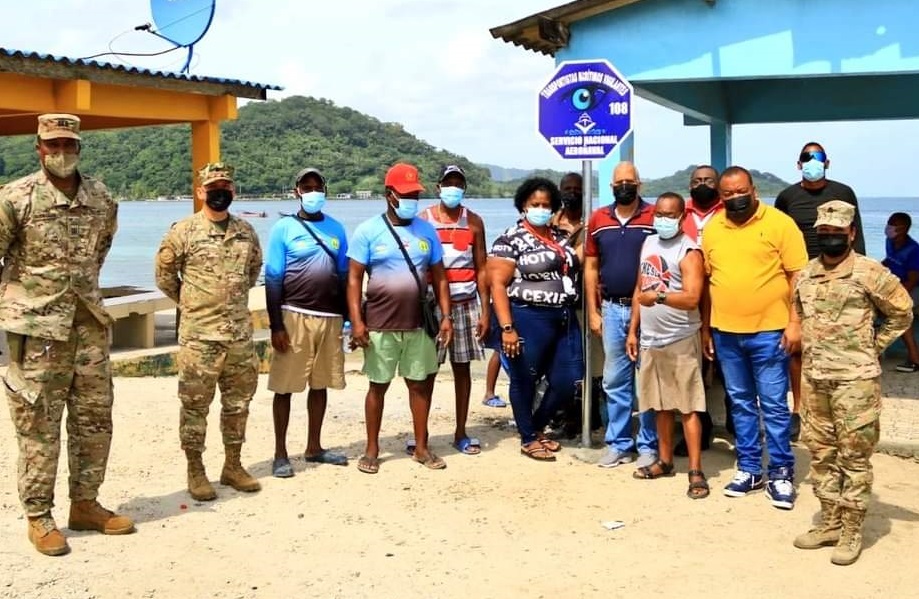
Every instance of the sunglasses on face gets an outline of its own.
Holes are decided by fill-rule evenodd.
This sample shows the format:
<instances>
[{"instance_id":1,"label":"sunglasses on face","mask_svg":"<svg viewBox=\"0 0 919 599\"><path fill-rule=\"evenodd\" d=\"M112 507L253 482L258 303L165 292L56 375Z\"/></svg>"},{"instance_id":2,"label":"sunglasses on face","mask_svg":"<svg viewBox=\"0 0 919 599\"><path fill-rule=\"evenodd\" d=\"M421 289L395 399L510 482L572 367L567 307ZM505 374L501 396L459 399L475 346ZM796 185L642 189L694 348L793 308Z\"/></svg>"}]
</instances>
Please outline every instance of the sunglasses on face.
<instances>
[{"instance_id":1,"label":"sunglasses on face","mask_svg":"<svg viewBox=\"0 0 919 599\"><path fill-rule=\"evenodd\" d=\"M825 163L827 159L826 153L823 151L805 151L800 154L799 158L799 162L806 163L813 159L817 160L821 162Z\"/></svg>"}]
</instances>

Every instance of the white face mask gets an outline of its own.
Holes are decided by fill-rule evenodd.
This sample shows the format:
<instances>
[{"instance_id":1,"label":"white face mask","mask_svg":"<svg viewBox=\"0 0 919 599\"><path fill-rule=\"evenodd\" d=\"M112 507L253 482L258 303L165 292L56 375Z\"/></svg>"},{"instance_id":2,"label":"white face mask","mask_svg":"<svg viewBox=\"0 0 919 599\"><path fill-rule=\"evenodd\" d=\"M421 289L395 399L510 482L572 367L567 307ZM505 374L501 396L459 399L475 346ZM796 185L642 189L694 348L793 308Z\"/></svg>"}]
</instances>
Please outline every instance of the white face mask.
<instances>
[{"instance_id":1,"label":"white face mask","mask_svg":"<svg viewBox=\"0 0 919 599\"><path fill-rule=\"evenodd\" d=\"M45 155L44 162L45 168L53 175L60 178L65 178L71 176L76 170L79 163L79 155L74 153L56 153Z\"/></svg>"}]
</instances>

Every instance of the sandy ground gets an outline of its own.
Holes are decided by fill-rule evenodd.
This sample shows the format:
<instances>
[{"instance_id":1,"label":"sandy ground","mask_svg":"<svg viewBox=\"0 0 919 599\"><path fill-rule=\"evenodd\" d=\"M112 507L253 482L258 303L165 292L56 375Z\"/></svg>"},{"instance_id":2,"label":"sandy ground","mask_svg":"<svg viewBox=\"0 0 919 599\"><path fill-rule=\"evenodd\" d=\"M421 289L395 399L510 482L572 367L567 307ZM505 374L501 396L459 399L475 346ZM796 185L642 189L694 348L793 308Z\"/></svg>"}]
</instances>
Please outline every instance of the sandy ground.
<instances>
[{"instance_id":1,"label":"sandy ground","mask_svg":"<svg viewBox=\"0 0 919 599\"><path fill-rule=\"evenodd\" d=\"M354 464L363 447L363 376L349 374L347 391L332 394L324 435L325 446L343 449L353 460L349 467L313 466L295 458L296 477L284 481L270 477L272 446L271 403L264 376L253 404L244 461L263 482L263 491L248 496L220 486L216 502L196 503L185 492L184 459L178 448L176 379L116 379L115 439L101 501L136 518L139 533L121 538L64 530L74 551L61 559L40 556L29 546L15 488L16 447L7 410L0 411L0 597L94 598L417 597L846 597L917 597L919 590L915 553L919 536L919 463L882 455L875 456L875 495L866 527L866 548L859 563L846 569L829 564L830 549L806 552L793 548L791 538L808 528L819 507L807 482L801 484L798 504L791 513L771 508L763 494L734 500L721 495L720 488L732 477L732 449L724 440L703 456L714 493L704 501L686 499L686 460L677 459L678 477L650 481L632 480L630 465L606 471L575 458L577 447L567 446L556 463L540 463L521 457L513 432L506 427L511 411L486 408L474 400L469 430L485 443L482 455L468 458L452 450L452 384L439 384L431 420L433 446L446 460L449 468L435 473L420 466L400 452L411 426L404 387L396 383L390 390L383 428L384 461L377 476L359 473ZM305 396L296 396L289 442L290 455L300 455L305 444ZM217 479L222 458L216 414L212 413L207 462L211 479ZM66 460L62 460L56 515L62 528L67 518ZM806 473L807 452L797 447L798 473ZM607 531L602 522L624 521L624 528ZM474 383L474 399L480 398L482 382Z\"/></svg>"}]
</instances>

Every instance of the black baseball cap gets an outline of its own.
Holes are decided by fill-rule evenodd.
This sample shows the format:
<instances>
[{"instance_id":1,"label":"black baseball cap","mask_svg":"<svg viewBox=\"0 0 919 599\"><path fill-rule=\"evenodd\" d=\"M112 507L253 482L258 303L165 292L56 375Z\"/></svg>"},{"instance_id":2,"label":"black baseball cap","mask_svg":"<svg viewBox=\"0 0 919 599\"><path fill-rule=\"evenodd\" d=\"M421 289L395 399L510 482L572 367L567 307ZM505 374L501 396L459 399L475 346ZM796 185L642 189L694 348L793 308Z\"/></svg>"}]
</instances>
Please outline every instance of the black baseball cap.
<instances>
[{"instance_id":1,"label":"black baseball cap","mask_svg":"<svg viewBox=\"0 0 919 599\"><path fill-rule=\"evenodd\" d=\"M463 177L465 181L466 177L464 170L460 166L456 165L449 165L444 168L440 177L438 181L443 181L447 176L451 174L456 173Z\"/></svg>"}]
</instances>

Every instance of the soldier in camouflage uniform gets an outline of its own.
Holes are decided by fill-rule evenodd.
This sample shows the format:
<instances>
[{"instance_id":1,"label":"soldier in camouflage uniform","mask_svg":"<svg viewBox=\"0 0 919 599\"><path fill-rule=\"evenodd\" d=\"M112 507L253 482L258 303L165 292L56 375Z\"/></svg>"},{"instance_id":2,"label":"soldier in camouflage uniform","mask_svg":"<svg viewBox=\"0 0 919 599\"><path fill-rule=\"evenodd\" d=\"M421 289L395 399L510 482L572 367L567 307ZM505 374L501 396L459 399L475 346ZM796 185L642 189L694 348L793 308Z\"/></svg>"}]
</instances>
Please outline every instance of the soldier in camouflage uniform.
<instances>
[{"instance_id":1,"label":"soldier in camouflage uniform","mask_svg":"<svg viewBox=\"0 0 919 599\"><path fill-rule=\"evenodd\" d=\"M67 408L70 513L68 526L73 530L96 530L110 535L134 532L134 522L101 507L96 500L105 472L111 443L113 394L109 353L109 329L113 322L103 306L98 276L116 230L117 205L103 184L77 171L80 151L79 117L63 114L47 114L38 117L37 149L42 169L9 184L0 191L0 255L5 261L0 288L0 328L6 331L11 360L4 381L19 448L19 495L28 519L28 537L38 551L47 555L63 555L70 549L51 514L60 447L60 433L63 410Z\"/></svg>"},{"instance_id":2,"label":"soldier in camouflage uniform","mask_svg":"<svg viewBox=\"0 0 919 599\"><path fill-rule=\"evenodd\" d=\"M870 459L879 437L880 373L879 355L908 327L912 317L912 301L895 276L878 262L856 253L851 249L856 233L853 223L856 211L850 203L834 200L820 205L815 226L821 254L803 269L796 283L794 301L802 322L803 358L803 437L812 455L810 476L815 494L821 503L821 521L818 526L796 538L793 545L802 549L813 549L829 545L836 546L831 560L834 564L847 565L857 561L861 550L861 529L870 496L873 477ZM884 317L879 327L875 328L876 314Z\"/></svg>"},{"instance_id":3,"label":"soldier in camouflage uniform","mask_svg":"<svg viewBox=\"0 0 919 599\"><path fill-rule=\"evenodd\" d=\"M220 390L222 407L220 422L225 450L225 462L219 483L247 492L259 491L261 485L241 466L240 453L244 440L250 401L257 387L258 363L252 339L252 325L248 305L248 291L256 283L262 264L262 254L257 235L251 224L227 212L234 195L233 167L219 162L206 165L199 173L201 185L196 190L196 196L205 203L200 212L174 224L161 243L156 260L156 283L161 290L178 304L180 311L178 359L180 411L180 440L188 462L188 489L194 500L214 500L217 494L207 477L202 460L207 425L206 418L217 386Z\"/></svg>"}]
</instances>

